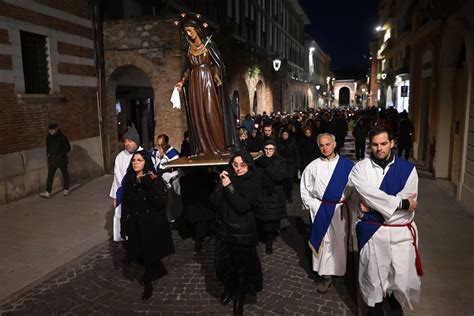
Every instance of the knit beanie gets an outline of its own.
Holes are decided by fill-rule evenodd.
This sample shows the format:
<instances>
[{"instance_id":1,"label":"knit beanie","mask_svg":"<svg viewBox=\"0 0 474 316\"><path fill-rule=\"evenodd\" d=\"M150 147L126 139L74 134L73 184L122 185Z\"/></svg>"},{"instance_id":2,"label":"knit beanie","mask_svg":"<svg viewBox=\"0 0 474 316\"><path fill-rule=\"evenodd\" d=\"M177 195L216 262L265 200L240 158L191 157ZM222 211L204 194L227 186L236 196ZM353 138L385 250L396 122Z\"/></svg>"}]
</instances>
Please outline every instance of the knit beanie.
<instances>
[{"instance_id":1,"label":"knit beanie","mask_svg":"<svg viewBox=\"0 0 474 316\"><path fill-rule=\"evenodd\" d=\"M134 142L138 145L140 144L140 138L136 129L133 128L129 130L124 134L124 140L127 139Z\"/></svg>"}]
</instances>

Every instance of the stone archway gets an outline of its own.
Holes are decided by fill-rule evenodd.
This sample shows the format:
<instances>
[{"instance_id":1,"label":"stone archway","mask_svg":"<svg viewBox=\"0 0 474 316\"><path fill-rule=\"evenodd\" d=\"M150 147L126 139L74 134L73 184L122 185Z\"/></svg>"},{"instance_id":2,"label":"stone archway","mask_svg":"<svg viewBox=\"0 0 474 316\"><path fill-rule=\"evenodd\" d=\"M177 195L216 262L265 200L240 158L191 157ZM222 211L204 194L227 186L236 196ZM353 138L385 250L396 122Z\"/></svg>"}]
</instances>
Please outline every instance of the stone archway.
<instances>
[{"instance_id":1,"label":"stone archway","mask_svg":"<svg viewBox=\"0 0 474 316\"><path fill-rule=\"evenodd\" d=\"M263 113L263 111L266 111L266 91L265 86L262 80L259 80L257 84L255 89L257 101L256 103L257 105L257 112L259 113Z\"/></svg>"},{"instance_id":2,"label":"stone archway","mask_svg":"<svg viewBox=\"0 0 474 316\"><path fill-rule=\"evenodd\" d=\"M338 90L339 99L339 106L345 106L350 104L350 89L347 87L343 87Z\"/></svg>"},{"instance_id":3,"label":"stone archway","mask_svg":"<svg viewBox=\"0 0 474 316\"><path fill-rule=\"evenodd\" d=\"M242 119L247 114L251 113L252 109L251 110L250 100L249 89L246 82L245 81L241 75L237 75L235 80L230 84L229 91L232 93L231 96L232 99L235 92L236 91L237 91L239 99L240 118Z\"/></svg>"},{"instance_id":4,"label":"stone archway","mask_svg":"<svg viewBox=\"0 0 474 316\"><path fill-rule=\"evenodd\" d=\"M333 91L335 99L334 100L335 106L340 106L349 105L351 104L351 100L355 100L355 96L357 84L354 80L335 80L333 86ZM347 104L343 104L339 98L340 96L340 90L344 88L347 88L349 91L349 99L347 100ZM343 92L343 96L344 94L346 92Z\"/></svg>"},{"instance_id":5,"label":"stone archway","mask_svg":"<svg viewBox=\"0 0 474 316\"><path fill-rule=\"evenodd\" d=\"M439 95L439 102L436 151L437 153L437 162L435 168L435 176L443 178L448 178L455 186L458 199L460 199L466 173L467 144L469 127L470 85L472 81L472 70L471 59L472 49L465 30L456 21L450 21L444 33L441 47L439 68L440 76L445 84L441 84ZM469 188L473 192L474 188Z\"/></svg>"},{"instance_id":6,"label":"stone archway","mask_svg":"<svg viewBox=\"0 0 474 316\"><path fill-rule=\"evenodd\" d=\"M106 112L103 119L105 120L107 144L104 146L112 165L119 148L118 143L118 136L116 127L117 123L117 116L115 111L116 91L121 72L130 67L135 67L141 70L147 77L153 90L153 105L155 125L155 134L164 133L168 134L173 146L177 146L181 140L186 125L185 120L184 111L171 108L169 99L174 85L160 85L159 66L154 63L150 60L136 53L120 53L114 57L106 59L105 71L106 75ZM172 127L167 123L175 122Z\"/></svg>"}]
</instances>

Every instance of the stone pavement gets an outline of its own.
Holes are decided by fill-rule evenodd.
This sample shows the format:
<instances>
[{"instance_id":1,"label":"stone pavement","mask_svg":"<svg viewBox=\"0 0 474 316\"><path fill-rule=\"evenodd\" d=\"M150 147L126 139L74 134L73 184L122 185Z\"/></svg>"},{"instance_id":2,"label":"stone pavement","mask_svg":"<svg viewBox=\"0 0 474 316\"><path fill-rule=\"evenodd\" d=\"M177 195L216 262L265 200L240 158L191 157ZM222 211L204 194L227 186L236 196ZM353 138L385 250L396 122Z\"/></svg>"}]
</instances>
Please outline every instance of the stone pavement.
<instances>
[{"instance_id":1,"label":"stone pavement","mask_svg":"<svg viewBox=\"0 0 474 316\"><path fill-rule=\"evenodd\" d=\"M155 289L154 294L148 302L141 301L142 286L137 282L143 272L141 267L135 264L125 268L120 262L125 254L120 244L109 241L104 242L76 262L69 265L53 276L23 294L0 307L1 315L85 314L143 314L184 315L193 314L218 315L231 313L232 305L222 306L218 301L222 289L214 274L213 257L214 240L207 241L200 252L193 252L193 243L191 239L182 239L177 231L172 231L177 252L164 260L168 273L154 283ZM275 244L273 255L265 255L263 245L259 245L259 254L262 261L264 277L264 289L254 297L250 297L245 307L245 315L312 315L353 315L357 313L354 278L350 275L345 278L336 278L334 286L324 296L315 291L317 278L310 270L310 259L306 244L308 225L307 214L302 213L300 203L295 203L290 206L289 217L291 226L286 228ZM296 201L299 190L294 192Z\"/></svg>"},{"instance_id":2,"label":"stone pavement","mask_svg":"<svg viewBox=\"0 0 474 316\"><path fill-rule=\"evenodd\" d=\"M60 193L49 199L33 196L0 207L0 302L27 286L35 283L73 259L78 257L109 238L109 233L107 229L112 219L111 203L108 194L112 180L112 176L105 176L89 182L72 191L70 196L64 197Z\"/></svg>"},{"instance_id":3,"label":"stone pavement","mask_svg":"<svg viewBox=\"0 0 474 316\"><path fill-rule=\"evenodd\" d=\"M33 197L0 208L0 251L8 255L0 257L0 293L7 295L33 281L27 290L13 296L0 307L0 314L10 315L91 314L161 314L172 315L201 314L229 314L232 306L220 306L218 300L221 288L214 276L213 263L213 241L206 242L202 251L194 254L191 239L183 239L174 231L176 254L163 260L169 273L156 281L154 295L147 303L140 300L142 288L137 281L142 272L139 266L124 267L119 263L124 254L119 244L108 241L107 222L112 216L107 195L111 178L105 177L86 184L66 198L59 196L49 200ZM420 170L419 203L416 220L420 236L420 249L425 272L422 283L421 302L415 305L415 311L404 310L406 315L474 315L474 304L471 297L474 292L474 238L472 232L474 228L474 215L455 201L451 186L447 181L435 180L425 171ZM295 202L290 209L290 225L276 241L274 255L264 255L263 245L258 247L264 270L264 290L255 297L251 297L245 307L246 314L321 315L352 315L357 313L353 268L347 277L336 279L334 287L324 296L315 291L316 276L311 272L306 245L308 215L302 212L295 190ZM22 286L11 287L20 280ZM348 144L347 152L352 152L352 146Z\"/></svg>"}]
</instances>

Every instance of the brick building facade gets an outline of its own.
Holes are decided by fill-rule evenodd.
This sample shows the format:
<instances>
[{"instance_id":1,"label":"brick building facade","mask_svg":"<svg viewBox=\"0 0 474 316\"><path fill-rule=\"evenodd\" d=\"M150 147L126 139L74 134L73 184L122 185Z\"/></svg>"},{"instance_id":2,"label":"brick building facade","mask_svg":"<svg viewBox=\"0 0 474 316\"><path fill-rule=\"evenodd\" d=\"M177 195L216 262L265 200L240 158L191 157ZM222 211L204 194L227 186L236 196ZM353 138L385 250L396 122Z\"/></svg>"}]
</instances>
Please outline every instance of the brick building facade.
<instances>
[{"instance_id":1,"label":"brick building facade","mask_svg":"<svg viewBox=\"0 0 474 316\"><path fill-rule=\"evenodd\" d=\"M122 105L120 112L137 110L140 114L135 121L140 125L140 120L151 120L155 122L154 133L148 134L141 129L146 126L138 126L145 147L152 146L155 136L165 132L170 138L171 145L179 148L186 126L186 121L184 109L173 109L170 99L175 83L180 80L183 70L184 47L180 33L173 24L173 20L158 20L154 18L141 18L105 22L104 27L105 68L106 76L106 114L108 147L110 151L110 157L114 158L119 148L118 141L119 137L118 133L126 120L118 116L116 105L119 101ZM153 110L150 114L135 108L130 102L141 99L152 99ZM137 93L137 88L143 90L131 98L118 95L120 88L125 91ZM145 88L150 89L151 93L144 93Z\"/></svg>"},{"instance_id":2,"label":"brick building facade","mask_svg":"<svg viewBox=\"0 0 474 316\"><path fill-rule=\"evenodd\" d=\"M97 82L95 72L92 25L87 1L74 0L66 3L48 0L8 0L0 2L0 106L1 110L0 139L0 205L15 200L44 189L47 173L45 139L48 123L57 122L61 129L71 142L72 148L69 156L70 162L70 175L73 182L79 179L100 175L103 171L102 152L99 132L97 102ZM56 178L55 185L61 184ZM61 176L58 170L56 177Z\"/></svg>"}]
</instances>

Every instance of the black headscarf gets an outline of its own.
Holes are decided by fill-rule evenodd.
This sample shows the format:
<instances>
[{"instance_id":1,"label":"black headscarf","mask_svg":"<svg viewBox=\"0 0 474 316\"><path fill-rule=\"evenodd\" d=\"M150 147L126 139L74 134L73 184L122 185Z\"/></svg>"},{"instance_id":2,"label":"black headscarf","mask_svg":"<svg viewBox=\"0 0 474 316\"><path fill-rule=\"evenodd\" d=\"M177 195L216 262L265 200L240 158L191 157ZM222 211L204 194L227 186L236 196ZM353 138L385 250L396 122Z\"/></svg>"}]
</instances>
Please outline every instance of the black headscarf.
<instances>
[{"instance_id":1,"label":"black headscarf","mask_svg":"<svg viewBox=\"0 0 474 316\"><path fill-rule=\"evenodd\" d=\"M151 171L152 172L156 174L156 170L154 166L153 162L151 158L151 154L148 151L144 150L139 150L134 153L131 158L130 163L123 181L124 181L124 186L133 182L136 181L136 177L137 175L133 168L132 163L133 158L137 155L141 155L144 159L145 160L145 164L143 170L143 174L145 174Z\"/></svg>"}]
</instances>

